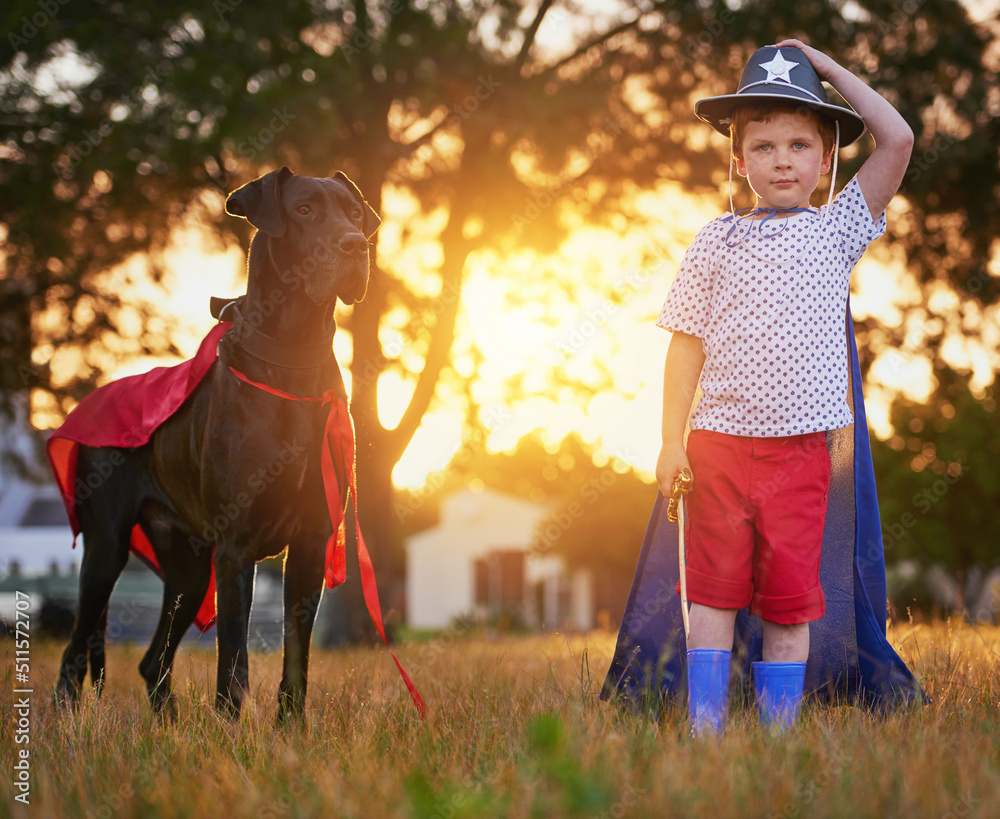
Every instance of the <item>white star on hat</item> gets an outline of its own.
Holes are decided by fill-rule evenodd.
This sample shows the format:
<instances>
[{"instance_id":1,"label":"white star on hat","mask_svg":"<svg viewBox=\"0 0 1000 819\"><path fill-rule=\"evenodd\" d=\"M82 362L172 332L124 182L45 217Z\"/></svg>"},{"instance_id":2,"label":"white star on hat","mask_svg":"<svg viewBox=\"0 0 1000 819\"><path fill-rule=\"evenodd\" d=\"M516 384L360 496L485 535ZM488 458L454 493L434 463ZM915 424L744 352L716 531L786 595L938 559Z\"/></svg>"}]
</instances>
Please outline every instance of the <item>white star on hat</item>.
<instances>
[{"instance_id":1,"label":"white star on hat","mask_svg":"<svg viewBox=\"0 0 1000 819\"><path fill-rule=\"evenodd\" d=\"M779 50L774 58L769 63L761 63L760 67L765 69L768 73L766 82L771 82L778 79L782 80L791 84L789 73L791 69L798 67L798 63L790 61L786 61Z\"/></svg>"}]
</instances>

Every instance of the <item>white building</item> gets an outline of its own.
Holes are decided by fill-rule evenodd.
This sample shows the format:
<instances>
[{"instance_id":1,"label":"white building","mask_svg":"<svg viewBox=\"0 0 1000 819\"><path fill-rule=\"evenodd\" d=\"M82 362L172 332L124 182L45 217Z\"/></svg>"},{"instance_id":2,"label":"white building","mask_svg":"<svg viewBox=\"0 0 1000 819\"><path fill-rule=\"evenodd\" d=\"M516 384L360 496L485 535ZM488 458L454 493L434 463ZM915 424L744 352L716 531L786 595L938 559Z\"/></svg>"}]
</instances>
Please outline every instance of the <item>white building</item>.
<instances>
[{"instance_id":1,"label":"white building","mask_svg":"<svg viewBox=\"0 0 1000 819\"><path fill-rule=\"evenodd\" d=\"M440 523L408 538L404 544L407 552L406 593L407 623L413 627L446 628L458 617L491 618L506 615L532 628L590 629L594 626L593 584L589 571L568 572L561 557L535 553L531 548L537 526L550 515L551 508L488 489L477 491L462 489L441 500Z\"/></svg>"},{"instance_id":2,"label":"white building","mask_svg":"<svg viewBox=\"0 0 1000 819\"><path fill-rule=\"evenodd\" d=\"M5 424L0 432L0 620L13 622L18 591L30 594L33 611L40 612L36 605L44 597L61 605L63 619L71 619L83 548L72 549L73 536L61 498L55 483L48 476L48 468L38 457L33 436L23 423ZM19 461L21 469L14 468L7 461ZM22 470L31 474L31 478L22 476Z\"/></svg>"},{"instance_id":3,"label":"white building","mask_svg":"<svg viewBox=\"0 0 1000 819\"><path fill-rule=\"evenodd\" d=\"M61 497L54 483L36 484L8 476L0 479L0 565L5 573L19 573L31 577L51 572L76 574L79 570L82 548L72 549L73 536Z\"/></svg>"},{"instance_id":4,"label":"white building","mask_svg":"<svg viewBox=\"0 0 1000 819\"><path fill-rule=\"evenodd\" d=\"M5 417L0 428L0 580L12 574L33 577L46 574L78 574L82 555L82 548L72 549L73 536L61 497L40 449L41 434L32 430L26 422L27 406L25 395L21 401L15 400L15 417L11 423Z\"/></svg>"}]
</instances>

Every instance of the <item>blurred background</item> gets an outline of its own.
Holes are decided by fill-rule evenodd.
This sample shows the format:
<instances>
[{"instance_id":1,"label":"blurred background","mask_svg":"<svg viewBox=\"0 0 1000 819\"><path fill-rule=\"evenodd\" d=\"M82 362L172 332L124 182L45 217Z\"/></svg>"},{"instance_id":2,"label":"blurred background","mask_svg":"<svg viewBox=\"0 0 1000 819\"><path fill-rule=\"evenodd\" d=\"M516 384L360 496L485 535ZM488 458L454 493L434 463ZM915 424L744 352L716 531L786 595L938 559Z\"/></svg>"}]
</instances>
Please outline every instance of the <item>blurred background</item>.
<instances>
[{"instance_id":1,"label":"blurred background","mask_svg":"<svg viewBox=\"0 0 1000 819\"><path fill-rule=\"evenodd\" d=\"M410 628L458 629L482 620L504 628L617 628L653 499L664 357L670 336L653 325L687 244L702 225L728 207L727 143L691 114L695 98L733 91L749 53L786 36L801 37L861 75L900 110L917 135L911 165L889 212L889 228L853 273L852 307L862 361L894 616L939 610L995 622L1000 605L1000 446L995 375L1000 357L1000 25L997 0L618 1L320 0L187 2L16 0L0 11L0 450L0 591L33 583L52 597L72 596L78 559L40 452L44 437L94 386L189 356L211 326L208 297L243 293L250 226L223 213L226 193L281 164L314 177L346 171L382 216L367 299L340 309L335 349L349 386L358 436L361 522L378 569L387 619ZM324 604L328 642L372 638L353 572L347 587ZM841 152L838 189L858 170L873 146L869 135ZM258 602L265 605L278 566L259 572ZM745 185L736 185L737 208L753 201ZM138 569L132 579L159 603Z\"/></svg>"}]
</instances>

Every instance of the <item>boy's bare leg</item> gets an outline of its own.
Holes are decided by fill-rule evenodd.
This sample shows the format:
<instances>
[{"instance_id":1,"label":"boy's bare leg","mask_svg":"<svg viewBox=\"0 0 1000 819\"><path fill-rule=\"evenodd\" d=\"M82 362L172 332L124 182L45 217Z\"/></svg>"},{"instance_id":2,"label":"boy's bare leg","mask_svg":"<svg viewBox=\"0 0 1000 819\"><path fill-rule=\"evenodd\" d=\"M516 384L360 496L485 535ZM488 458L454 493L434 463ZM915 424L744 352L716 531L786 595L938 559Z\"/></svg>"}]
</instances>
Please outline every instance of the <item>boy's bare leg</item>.
<instances>
[{"instance_id":1,"label":"boy's bare leg","mask_svg":"<svg viewBox=\"0 0 1000 819\"><path fill-rule=\"evenodd\" d=\"M737 609L719 609L692 602L690 613L690 633L687 644L689 649L711 649L732 650ZM807 662L809 650L809 623L785 625L763 621L763 662Z\"/></svg>"},{"instance_id":2,"label":"boy's bare leg","mask_svg":"<svg viewBox=\"0 0 1000 819\"><path fill-rule=\"evenodd\" d=\"M763 662L807 662L809 653L809 623L784 625L763 621Z\"/></svg>"},{"instance_id":3,"label":"boy's bare leg","mask_svg":"<svg viewBox=\"0 0 1000 819\"><path fill-rule=\"evenodd\" d=\"M738 609L723 609L715 608L692 602L690 612L690 632L687 642L688 649L716 649L729 651L733 648L735 619Z\"/></svg>"}]
</instances>

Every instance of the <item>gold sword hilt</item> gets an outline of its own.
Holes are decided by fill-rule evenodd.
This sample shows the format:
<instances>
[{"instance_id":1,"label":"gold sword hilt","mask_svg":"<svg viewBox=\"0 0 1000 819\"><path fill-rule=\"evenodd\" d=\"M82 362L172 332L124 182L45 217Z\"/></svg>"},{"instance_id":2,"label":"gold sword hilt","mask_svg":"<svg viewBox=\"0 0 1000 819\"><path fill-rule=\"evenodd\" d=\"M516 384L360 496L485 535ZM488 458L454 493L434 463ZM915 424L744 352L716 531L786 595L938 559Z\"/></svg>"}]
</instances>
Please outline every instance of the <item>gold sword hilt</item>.
<instances>
[{"instance_id":1,"label":"gold sword hilt","mask_svg":"<svg viewBox=\"0 0 1000 819\"><path fill-rule=\"evenodd\" d=\"M682 468L680 472L674 478L671 490L671 496L668 504L667 517L670 522L678 522L678 509L683 496L690 492L693 479L692 473L686 468Z\"/></svg>"}]
</instances>

